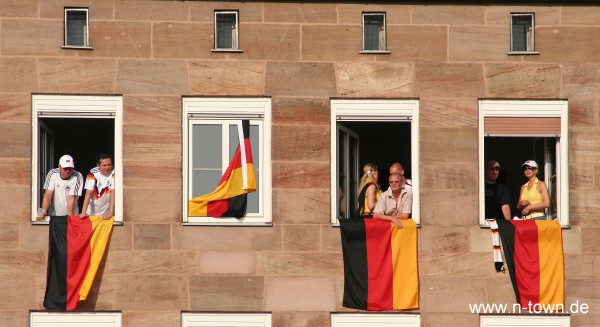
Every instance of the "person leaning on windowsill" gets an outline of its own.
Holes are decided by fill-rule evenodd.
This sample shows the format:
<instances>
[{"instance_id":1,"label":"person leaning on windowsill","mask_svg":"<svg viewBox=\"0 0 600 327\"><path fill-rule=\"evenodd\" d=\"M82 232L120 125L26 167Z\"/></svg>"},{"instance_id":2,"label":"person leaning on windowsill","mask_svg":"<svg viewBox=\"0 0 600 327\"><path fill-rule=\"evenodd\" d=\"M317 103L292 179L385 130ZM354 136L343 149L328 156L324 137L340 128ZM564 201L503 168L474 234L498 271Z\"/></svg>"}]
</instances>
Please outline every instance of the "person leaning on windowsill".
<instances>
[{"instance_id":1,"label":"person leaning on windowsill","mask_svg":"<svg viewBox=\"0 0 600 327\"><path fill-rule=\"evenodd\" d=\"M401 220L411 219L410 217L412 206L412 190L404 186L404 177L398 173L394 173L389 176L389 189L382 193L375 207L373 218L392 222L397 228L401 229L403 226Z\"/></svg>"},{"instance_id":2,"label":"person leaning on windowsill","mask_svg":"<svg viewBox=\"0 0 600 327\"><path fill-rule=\"evenodd\" d=\"M537 177L538 166L536 162L532 160L527 160L522 166L525 177L529 180L521 188L519 201L516 208L521 211L523 219L546 220L546 216L544 210L549 207L549 196L547 188L544 182L540 181Z\"/></svg>"}]
</instances>

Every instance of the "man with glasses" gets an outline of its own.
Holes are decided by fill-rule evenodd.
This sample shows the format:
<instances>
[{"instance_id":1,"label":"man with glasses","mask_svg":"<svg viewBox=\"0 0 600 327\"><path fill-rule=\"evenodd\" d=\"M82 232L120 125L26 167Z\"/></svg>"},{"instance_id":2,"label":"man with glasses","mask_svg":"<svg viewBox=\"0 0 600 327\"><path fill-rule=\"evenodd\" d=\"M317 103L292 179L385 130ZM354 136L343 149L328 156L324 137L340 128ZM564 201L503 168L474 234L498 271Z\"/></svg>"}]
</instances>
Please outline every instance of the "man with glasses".
<instances>
[{"instance_id":1,"label":"man with glasses","mask_svg":"<svg viewBox=\"0 0 600 327\"><path fill-rule=\"evenodd\" d=\"M373 218L389 221L395 224L398 229L403 227L401 220L410 218L412 206L412 190L406 187L405 186L404 177L398 173L392 173L389 177L389 189L382 193L374 209L374 213Z\"/></svg>"},{"instance_id":2,"label":"man with glasses","mask_svg":"<svg viewBox=\"0 0 600 327\"><path fill-rule=\"evenodd\" d=\"M510 210L511 203L507 187L497 180L499 175L500 165L497 161L491 160L486 163L485 170L485 219L498 219L503 218L507 220L511 220L511 208Z\"/></svg>"},{"instance_id":3,"label":"man with glasses","mask_svg":"<svg viewBox=\"0 0 600 327\"><path fill-rule=\"evenodd\" d=\"M44 185L44 194L41 208L36 216L38 221L43 220L46 215L53 216L63 216L68 215L73 216L79 214L78 199L82 194L83 186L83 178L80 172L74 170L74 159L69 155L63 155L59 161L58 168L51 169L48 173Z\"/></svg>"}]
</instances>

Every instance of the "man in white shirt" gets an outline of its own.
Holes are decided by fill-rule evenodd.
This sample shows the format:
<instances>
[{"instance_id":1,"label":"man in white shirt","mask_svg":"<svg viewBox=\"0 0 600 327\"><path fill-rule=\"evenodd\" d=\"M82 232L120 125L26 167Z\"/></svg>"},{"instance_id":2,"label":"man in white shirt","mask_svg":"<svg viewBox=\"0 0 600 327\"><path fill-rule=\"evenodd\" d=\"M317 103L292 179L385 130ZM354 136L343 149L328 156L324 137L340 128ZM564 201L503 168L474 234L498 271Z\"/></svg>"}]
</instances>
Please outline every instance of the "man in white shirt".
<instances>
[{"instance_id":1,"label":"man in white shirt","mask_svg":"<svg viewBox=\"0 0 600 327\"><path fill-rule=\"evenodd\" d=\"M111 155L104 153L97 154L97 167L92 168L86 178L85 188L86 190L82 211L79 217L84 218L90 216L102 216L103 219L109 219L114 216L114 188L115 182L114 177L114 173Z\"/></svg>"},{"instance_id":2,"label":"man in white shirt","mask_svg":"<svg viewBox=\"0 0 600 327\"><path fill-rule=\"evenodd\" d=\"M382 193L379 198L374 210L373 218L389 221L395 224L398 229L403 227L401 220L409 219L412 211L412 190L408 188L404 187L405 183L403 176L397 173L392 173L389 178L389 189Z\"/></svg>"},{"instance_id":3,"label":"man in white shirt","mask_svg":"<svg viewBox=\"0 0 600 327\"><path fill-rule=\"evenodd\" d=\"M39 221L43 220L45 216L63 216L68 215L73 216L79 214L78 199L82 194L83 186L83 178L80 172L74 170L74 159L69 155L63 155L59 161L58 168L51 169L48 173L44 185L44 193L40 212L38 213L37 220Z\"/></svg>"}]
</instances>

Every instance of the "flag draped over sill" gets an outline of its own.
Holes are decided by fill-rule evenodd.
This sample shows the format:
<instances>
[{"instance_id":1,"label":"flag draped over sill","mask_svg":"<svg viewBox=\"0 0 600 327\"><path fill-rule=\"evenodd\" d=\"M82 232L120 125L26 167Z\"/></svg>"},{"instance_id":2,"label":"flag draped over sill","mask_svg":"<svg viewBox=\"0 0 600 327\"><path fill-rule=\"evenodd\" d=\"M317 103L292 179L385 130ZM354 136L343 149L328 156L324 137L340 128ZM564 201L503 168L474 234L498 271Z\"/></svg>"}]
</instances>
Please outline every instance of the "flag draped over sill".
<instances>
[{"instance_id":1,"label":"flag draped over sill","mask_svg":"<svg viewBox=\"0 0 600 327\"><path fill-rule=\"evenodd\" d=\"M523 308L527 308L529 303L545 305L558 304L564 304L564 269L562 239L562 230L559 222L555 220L551 221L526 220L518 221L508 221L501 219L497 221L507 264L517 301Z\"/></svg>"},{"instance_id":2,"label":"flag draped over sill","mask_svg":"<svg viewBox=\"0 0 600 327\"><path fill-rule=\"evenodd\" d=\"M247 193L252 192L256 190L256 182L249 135L249 120L243 120L238 125L239 145L228 167L215 190L210 193L193 198L188 203L188 216L231 217L241 218L245 216L247 203Z\"/></svg>"},{"instance_id":3,"label":"flag draped over sill","mask_svg":"<svg viewBox=\"0 0 600 327\"><path fill-rule=\"evenodd\" d=\"M402 220L404 227L398 230L393 223L376 219L350 219L340 221L340 227L344 264L344 289L343 306L350 308L366 310L402 310L417 309L419 305L418 295L419 285L417 263L417 228L413 220Z\"/></svg>"},{"instance_id":4,"label":"flag draped over sill","mask_svg":"<svg viewBox=\"0 0 600 327\"><path fill-rule=\"evenodd\" d=\"M114 219L104 220L99 216L91 216L85 219L75 216L51 216L49 230L49 247L46 289L43 306L49 310L74 310L77 306L78 302L87 298L110 236Z\"/></svg>"}]
</instances>

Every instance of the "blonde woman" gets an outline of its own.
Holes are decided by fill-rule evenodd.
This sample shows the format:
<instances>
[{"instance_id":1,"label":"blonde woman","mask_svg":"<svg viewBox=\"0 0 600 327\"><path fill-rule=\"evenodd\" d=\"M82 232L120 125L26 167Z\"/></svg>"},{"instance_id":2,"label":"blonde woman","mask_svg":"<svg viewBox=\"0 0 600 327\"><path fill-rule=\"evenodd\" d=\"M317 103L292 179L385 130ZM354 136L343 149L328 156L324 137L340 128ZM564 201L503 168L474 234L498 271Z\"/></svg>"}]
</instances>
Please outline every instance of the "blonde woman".
<instances>
[{"instance_id":1,"label":"blonde woman","mask_svg":"<svg viewBox=\"0 0 600 327\"><path fill-rule=\"evenodd\" d=\"M529 180L521 188L519 201L516 208L521 211L523 219L546 220L546 218L544 210L549 207L550 202L549 199L549 194L546 186L544 182L538 180L537 176L538 166L536 162L532 160L527 160L522 166L525 177Z\"/></svg>"},{"instance_id":2,"label":"blonde woman","mask_svg":"<svg viewBox=\"0 0 600 327\"><path fill-rule=\"evenodd\" d=\"M360 180L358 195L359 212L360 218L373 218L373 210L381 193L381 189L377 183L378 177L378 167L372 163L366 163L363 168L363 174Z\"/></svg>"}]
</instances>

